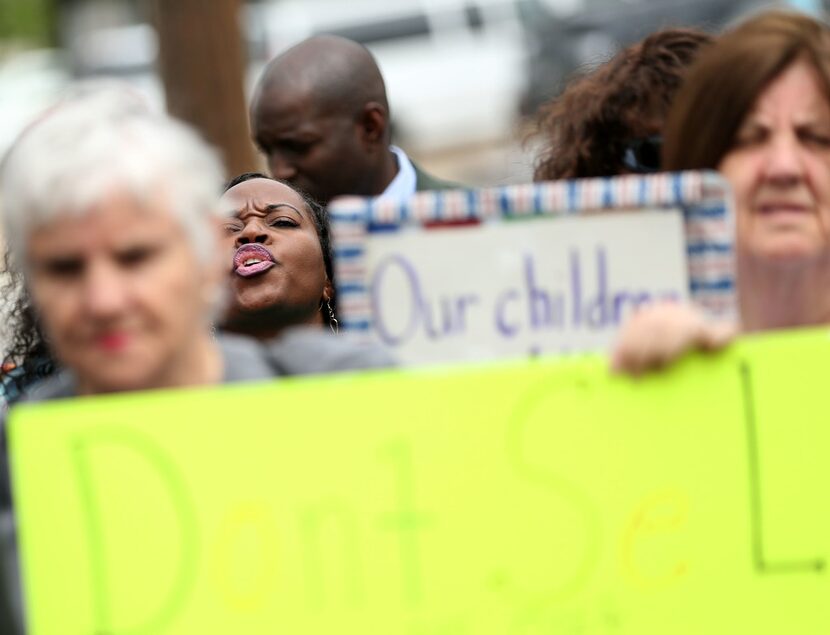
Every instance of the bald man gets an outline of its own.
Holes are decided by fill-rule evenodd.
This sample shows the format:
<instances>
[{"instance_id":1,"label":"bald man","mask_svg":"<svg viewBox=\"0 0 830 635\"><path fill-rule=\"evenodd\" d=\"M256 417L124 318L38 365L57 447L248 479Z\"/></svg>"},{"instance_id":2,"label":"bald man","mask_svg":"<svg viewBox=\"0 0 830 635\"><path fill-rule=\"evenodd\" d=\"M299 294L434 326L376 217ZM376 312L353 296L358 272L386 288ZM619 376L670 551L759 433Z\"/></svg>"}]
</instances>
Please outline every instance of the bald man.
<instances>
[{"instance_id":1,"label":"bald man","mask_svg":"<svg viewBox=\"0 0 830 635\"><path fill-rule=\"evenodd\" d=\"M251 128L254 142L267 159L273 176L300 188L324 205L338 195L384 196L404 200L419 190L458 187L430 176L415 166L401 149L391 145L389 110L383 79L372 55L365 47L348 39L332 36L316 36L303 41L269 62L258 84L250 108Z\"/></svg>"}]
</instances>

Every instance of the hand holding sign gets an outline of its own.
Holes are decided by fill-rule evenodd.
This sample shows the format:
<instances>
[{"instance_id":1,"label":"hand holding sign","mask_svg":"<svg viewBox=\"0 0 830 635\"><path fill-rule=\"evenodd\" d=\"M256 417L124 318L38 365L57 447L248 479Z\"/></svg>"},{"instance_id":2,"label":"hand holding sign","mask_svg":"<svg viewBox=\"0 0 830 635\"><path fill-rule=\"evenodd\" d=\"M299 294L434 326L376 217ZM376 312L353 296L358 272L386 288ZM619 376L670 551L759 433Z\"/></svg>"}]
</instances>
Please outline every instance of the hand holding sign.
<instances>
[{"instance_id":1,"label":"hand holding sign","mask_svg":"<svg viewBox=\"0 0 830 635\"><path fill-rule=\"evenodd\" d=\"M712 351L722 349L737 335L737 326L728 322L712 322L700 311L692 306L678 303L660 303L644 307L634 314L623 327L612 351L611 362L612 370L636 375L661 368L674 361L690 350Z\"/></svg>"}]
</instances>

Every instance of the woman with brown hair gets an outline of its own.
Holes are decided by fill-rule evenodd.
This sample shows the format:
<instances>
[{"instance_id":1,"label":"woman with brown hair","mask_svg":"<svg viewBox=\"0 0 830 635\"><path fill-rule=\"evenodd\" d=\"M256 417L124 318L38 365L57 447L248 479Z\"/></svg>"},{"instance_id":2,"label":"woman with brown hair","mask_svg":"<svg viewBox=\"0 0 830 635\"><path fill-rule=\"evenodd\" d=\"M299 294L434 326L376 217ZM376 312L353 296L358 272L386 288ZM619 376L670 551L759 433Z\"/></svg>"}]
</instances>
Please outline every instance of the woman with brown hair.
<instances>
[{"instance_id":1,"label":"woman with brown hair","mask_svg":"<svg viewBox=\"0 0 830 635\"><path fill-rule=\"evenodd\" d=\"M672 99L680 85L687 69L703 47L711 43L712 37L696 29L664 29L623 50L600 67L570 83L561 95L539 109L534 136L540 138L543 148L536 162L534 176L535 181L606 176L627 173L655 172L660 168L660 137L665 116Z\"/></svg>"},{"instance_id":2,"label":"woman with brown hair","mask_svg":"<svg viewBox=\"0 0 830 635\"><path fill-rule=\"evenodd\" d=\"M666 169L717 169L728 179L734 191L738 293L741 325L733 331L753 332L830 323L830 28L808 16L771 11L751 19L724 36L692 67L667 123L664 162ZM639 312L623 331L612 362L616 368L635 373L664 364L691 348L711 348L723 345L731 333L721 325L711 325L689 307L656 306Z\"/></svg>"}]
</instances>

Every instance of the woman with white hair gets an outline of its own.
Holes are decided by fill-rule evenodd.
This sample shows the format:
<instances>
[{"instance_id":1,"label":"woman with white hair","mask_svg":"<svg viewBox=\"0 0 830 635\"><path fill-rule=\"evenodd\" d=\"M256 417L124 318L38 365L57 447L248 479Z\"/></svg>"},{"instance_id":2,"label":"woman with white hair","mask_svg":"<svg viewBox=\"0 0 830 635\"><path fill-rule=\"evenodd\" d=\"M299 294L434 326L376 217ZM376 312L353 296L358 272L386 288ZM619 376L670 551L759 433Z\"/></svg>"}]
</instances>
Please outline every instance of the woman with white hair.
<instances>
[{"instance_id":1,"label":"woman with white hair","mask_svg":"<svg viewBox=\"0 0 830 635\"><path fill-rule=\"evenodd\" d=\"M259 347L248 340L212 337L211 320L219 306L225 279L217 253L221 250L219 201L223 172L214 152L190 129L164 115L152 113L134 94L121 89L109 88L81 93L62 101L26 130L8 153L0 172L4 224L10 267L24 278L26 291L51 351L62 370L38 386L31 397L41 399L118 391L205 384L269 377L272 373Z\"/></svg>"},{"instance_id":2,"label":"woman with white hair","mask_svg":"<svg viewBox=\"0 0 830 635\"><path fill-rule=\"evenodd\" d=\"M164 115L151 112L132 92L113 87L81 92L61 102L28 128L15 143L0 166L0 193L10 273L25 282L22 299L28 301L59 370L32 388L24 398L33 401L123 391L201 385L270 378L274 373L263 349L253 340L229 336L214 337L210 323L219 312L226 281L223 267L219 202L224 173L214 152L189 128ZM8 555L6 577L19 610L14 533L9 496L6 454L0 455L0 548ZM0 442L5 442L5 430L0 427Z\"/></svg>"}]
</instances>

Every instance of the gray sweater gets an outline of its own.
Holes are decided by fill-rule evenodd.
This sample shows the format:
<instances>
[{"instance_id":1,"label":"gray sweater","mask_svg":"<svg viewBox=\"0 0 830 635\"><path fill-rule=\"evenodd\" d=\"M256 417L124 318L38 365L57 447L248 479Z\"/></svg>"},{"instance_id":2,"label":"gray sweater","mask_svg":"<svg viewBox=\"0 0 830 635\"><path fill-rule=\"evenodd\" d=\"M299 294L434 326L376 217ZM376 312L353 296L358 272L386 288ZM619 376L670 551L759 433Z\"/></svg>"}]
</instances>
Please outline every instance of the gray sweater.
<instances>
[{"instance_id":1,"label":"gray sweater","mask_svg":"<svg viewBox=\"0 0 830 635\"><path fill-rule=\"evenodd\" d=\"M288 330L279 337L264 343L236 335L222 334L217 339L224 362L223 383L268 379L272 377L317 374L368 369L387 368L395 366L395 361L386 350L378 346L354 341L346 336L336 335L324 329L309 327L299 327ZM62 370L32 387L21 401L34 402L77 396L75 379L70 371Z\"/></svg>"}]
</instances>

